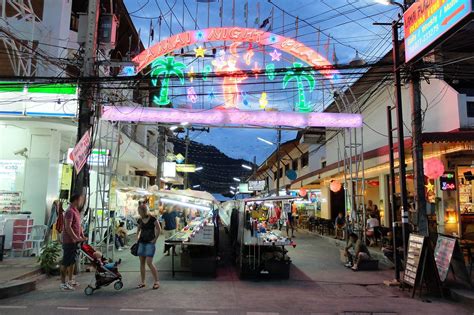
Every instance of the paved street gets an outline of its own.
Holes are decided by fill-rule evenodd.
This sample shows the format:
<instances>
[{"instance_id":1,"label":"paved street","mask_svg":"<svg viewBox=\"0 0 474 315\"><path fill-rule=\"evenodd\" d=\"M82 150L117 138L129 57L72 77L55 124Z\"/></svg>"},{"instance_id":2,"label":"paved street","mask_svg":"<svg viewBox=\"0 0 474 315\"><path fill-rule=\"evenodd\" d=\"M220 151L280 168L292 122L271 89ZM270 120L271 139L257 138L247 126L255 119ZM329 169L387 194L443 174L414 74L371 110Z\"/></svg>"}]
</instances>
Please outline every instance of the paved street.
<instances>
[{"instance_id":1,"label":"paved street","mask_svg":"<svg viewBox=\"0 0 474 315\"><path fill-rule=\"evenodd\" d=\"M36 291L19 297L3 300L0 306L0 314L71 314L90 313L97 314L136 313L177 314L250 314L254 315L285 314L330 314L355 312L359 313L436 314L472 314L472 310L458 303L442 300L430 299L424 302L419 299L411 299L407 292L403 292L396 288L387 288L381 282L392 277L392 270L385 270L374 272L354 272L343 267L339 260L339 250L323 239L305 234L297 234L298 247L289 249L294 264L290 281L242 281L237 278L232 267L221 267L217 279L195 279L184 273L178 274L173 281L169 271L161 271L161 288L154 292L150 287L140 290L134 289L139 277L137 260L125 252L123 256L125 260L121 269L124 277L124 288L120 291L115 291L111 286L95 292L93 296L84 296L83 289L94 275L90 273L83 273L78 278L82 288L74 292L59 292L57 279L47 279L39 283ZM160 267L169 263L160 255L155 259Z\"/></svg>"}]
</instances>

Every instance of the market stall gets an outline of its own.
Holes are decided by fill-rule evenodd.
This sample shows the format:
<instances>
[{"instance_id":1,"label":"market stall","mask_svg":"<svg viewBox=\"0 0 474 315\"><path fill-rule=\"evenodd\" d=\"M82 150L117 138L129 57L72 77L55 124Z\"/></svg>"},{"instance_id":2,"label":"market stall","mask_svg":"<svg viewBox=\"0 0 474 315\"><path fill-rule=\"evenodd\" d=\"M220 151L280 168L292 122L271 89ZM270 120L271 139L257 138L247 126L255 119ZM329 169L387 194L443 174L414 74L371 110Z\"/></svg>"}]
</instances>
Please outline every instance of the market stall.
<instances>
[{"instance_id":1,"label":"market stall","mask_svg":"<svg viewBox=\"0 0 474 315\"><path fill-rule=\"evenodd\" d=\"M217 255L216 246L218 242L216 238L219 223L217 202L212 195L206 192L187 190L161 190L156 192L158 202L162 211L176 211L180 222L179 227L176 233L165 240L165 245L172 247L172 273L174 278L175 272L175 255L177 246L181 247L181 267L188 267L193 274L198 275L208 274L215 275L217 266Z\"/></svg>"},{"instance_id":2,"label":"market stall","mask_svg":"<svg viewBox=\"0 0 474 315\"><path fill-rule=\"evenodd\" d=\"M283 196L279 197L255 198L245 200L240 203L238 223L238 263L239 273L240 277L266 275L281 278L289 278L291 260L287 253L285 246L295 246L295 244L282 230L282 223L291 211L292 203L299 199L292 196Z\"/></svg>"}]
</instances>

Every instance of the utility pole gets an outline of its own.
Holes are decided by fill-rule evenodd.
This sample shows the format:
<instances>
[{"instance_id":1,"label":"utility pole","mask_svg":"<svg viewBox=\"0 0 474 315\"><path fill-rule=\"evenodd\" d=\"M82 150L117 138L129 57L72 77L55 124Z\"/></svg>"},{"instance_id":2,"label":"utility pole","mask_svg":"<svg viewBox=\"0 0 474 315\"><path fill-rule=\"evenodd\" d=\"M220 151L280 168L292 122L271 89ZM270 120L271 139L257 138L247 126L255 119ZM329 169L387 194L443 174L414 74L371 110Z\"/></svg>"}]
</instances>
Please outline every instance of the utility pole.
<instances>
[{"instance_id":1,"label":"utility pole","mask_svg":"<svg viewBox=\"0 0 474 315\"><path fill-rule=\"evenodd\" d=\"M166 129L162 126L158 126L157 150L157 161L156 178L155 183L160 189L161 185L161 179L163 176L163 164L165 160L166 150L166 133L165 135Z\"/></svg>"},{"instance_id":2,"label":"utility pole","mask_svg":"<svg viewBox=\"0 0 474 315\"><path fill-rule=\"evenodd\" d=\"M188 154L190 141L189 136L189 128L186 129L185 144L185 164L188 164ZM188 180L188 172L187 172L183 175L185 175L184 182L184 189L188 189L189 184Z\"/></svg>"},{"instance_id":3,"label":"utility pole","mask_svg":"<svg viewBox=\"0 0 474 315\"><path fill-rule=\"evenodd\" d=\"M422 130L421 90L420 83L420 73L413 68L411 72L410 88L412 127L412 136L413 140L412 145L413 169L414 173L415 193L415 210L417 214L418 233L425 236L429 236L428 225L428 221L426 211L426 203L424 179L423 155Z\"/></svg>"},{"instance_id":4,"label":"utility pole","mask_svg":"<svg viewBox=\"0 0 474 315\"><path fill-rule=\"evenodd\" d=\"M393 249L394 247L393 256L395 268L395 280L400 283L400 267L402 267L398 265L399 260L397 259L399 254L397 250L399 244L397 244L397 233L395 221L396 221L395 192L396 188L395 177L394 154L393 134L392 119L392 113L391 115L392 107L387 105L387 122L389 145L390 184L390 215L391 217L389 221L392 227L393 243Z\"/></svg>"},{"instance_id":5,"label":"utility pole","mask_svg":"<svg viewBox=\"0 0 474 315\"><path fill-rule=\"evenodd\" d=\"M88 7L86 40L84 46L83 63L81 77L84 78L95 76L96 72L95 64L97 48L97 32L100 9L99 11L100 0L89 0ZM93 102L94 83L85 83L83 80L80 84L79 105L79 113L78 130L76 143L79 142L82 137L92 126ZM78 174L74 173L73 187L72 189L73 193L83 194L85 193L84 188L88 186L88 177L89 168L87 162Z\"/></svg>"},{"instance_id":6,"label":"utility pole","mask_svg":"<svg viewBox=\"0 0 474 315\"><path fill-rule=\"evenodd\" d=\"M279 196L280 190L280 176L281 178L280 169L280 152L281 134L281 130L282 129L278 128L277 133L277 146L276 153L277 167L276 190L276 196Z\"/></svg>"},{"instance_id":7,"label":"utility pole","mask_svg":"<svg viewBox=\"0 0 474 315\"><path fill-rule=\"evenodd\" d=\"M191 130L192 131L198 131L205 132L209 133L210 129L208 128L198 128L192 127L186 129L185 144L185 164L188 164L188 154L190 142L189 134L190 128ZM186 172L184 176L184 189L188 189L189 185L189 183L188 172Z\"/></svg>"}]
</instances>

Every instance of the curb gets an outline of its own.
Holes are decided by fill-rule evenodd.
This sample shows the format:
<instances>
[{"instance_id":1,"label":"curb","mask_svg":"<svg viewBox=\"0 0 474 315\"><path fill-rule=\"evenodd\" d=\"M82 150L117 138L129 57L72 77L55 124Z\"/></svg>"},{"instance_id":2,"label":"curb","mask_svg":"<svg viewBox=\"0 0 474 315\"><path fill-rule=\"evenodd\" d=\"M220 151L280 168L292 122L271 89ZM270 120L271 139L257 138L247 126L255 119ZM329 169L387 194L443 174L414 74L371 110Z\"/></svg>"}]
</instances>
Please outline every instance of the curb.
<instances>
[{"instance_id":1,"label":"curb","mask_svg":"<svg viewBox=\"0 0 474 315\"><path fill-rule=\"evenodd\" d=\"M0 299L3 299L12 297L27 293L32 291L36 289L36 280L12 280L4 283L0 284Z\"/></svg>"},{"instance_id":2,"label":"curb","mask_svg":"<svg viewBox=\"0 0 474 315\"><path fill-rule=\"evenodd\" d=\"M474 306L474 293L472 290L464 289L451 289L453 288L449 289L452 299L458 302L469 305Z\"/></svg>"},{"instance_id":3,"label":"curb","mask_svg":"<svg viewBox=\"0 0 474 315\"><path fill-rule=\"evenodd\" d=\"M343 249L346 245L346 241L341 240L333 238L333 237L322 235L319 234L314 232L310 232L306 230L300 230L303 232L307 234L321 238L334 245L338 247ZM375 250L369 247L368 248L370 253L373 258L377 259L381 263L388 267L393 267L393 263L392 263L384 256L382 252L378 251Z\"/></svg>"},{"instance_id":4,"label":"curb","mask_svg":"<svg viewBox=\"0 0 474 315\"><path fill-rule=\"evenodd\" d=\"M13 297L30 292L35 290L37 281L41 278L42 273L40 268L21 275L11 280L1 283L0 284L0 299L3 299Z\"/></svg>"}]
</instances>

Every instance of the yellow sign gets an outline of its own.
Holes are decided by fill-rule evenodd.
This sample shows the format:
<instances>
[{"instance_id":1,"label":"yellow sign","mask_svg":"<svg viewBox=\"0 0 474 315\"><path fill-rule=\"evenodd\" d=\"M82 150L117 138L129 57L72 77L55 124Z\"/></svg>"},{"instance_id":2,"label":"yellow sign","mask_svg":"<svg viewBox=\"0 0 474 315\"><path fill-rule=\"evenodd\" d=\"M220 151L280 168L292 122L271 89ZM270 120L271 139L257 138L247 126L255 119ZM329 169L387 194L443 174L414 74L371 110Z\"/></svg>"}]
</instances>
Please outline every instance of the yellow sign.
<instances>
[{"instance_id":1,"label":"yellow sign","mask_svg":"<svg viewBox=\"0 0 474 315\"><path fill-rule=\"evenodd\" d=\"M179 172L194 173L196 168L196 165L192 164L176 164L176 171Z\"/></svg>"},{"instance_id":2,"label":"yellow sign","mask_svg":"<svg viewBox=\"0 0 474 315\"><path fill-rule=\"evenodd\" d=\"M63 164L62 167L61 179L60 188L62 190L69 190L71 189L72 179L72 166L68 164Z\"/></svg>"}]
</instances>

